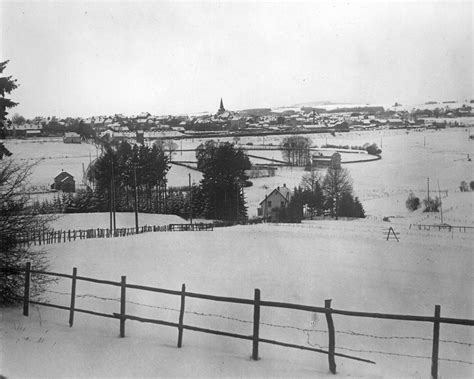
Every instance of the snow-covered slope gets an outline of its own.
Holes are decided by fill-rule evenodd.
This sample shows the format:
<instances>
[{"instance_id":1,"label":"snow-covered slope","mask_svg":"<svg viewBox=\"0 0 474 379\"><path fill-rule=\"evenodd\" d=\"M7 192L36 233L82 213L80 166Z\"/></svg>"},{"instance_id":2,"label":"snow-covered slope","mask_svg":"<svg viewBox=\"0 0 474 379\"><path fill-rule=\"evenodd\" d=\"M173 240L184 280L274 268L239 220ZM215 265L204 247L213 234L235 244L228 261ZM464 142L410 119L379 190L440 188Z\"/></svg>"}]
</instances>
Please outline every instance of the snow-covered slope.
<instances>
[{"instance_id":1,"label":"snow-covered slope","mask_svg":"<svg viewBox=\"0 0 474 379\"><path fill-rule=\"evenodd\" d=\"M184 282L188 291L219 295L252 298L254 288L261 288L262 299L323 306L325 299L333 299L333 307L339 309L432 316L435 304L441 304L441 314L447 317L473 318L472 287L472 246L474 234L411 230L405 220L396 219L389 224L373 220L343 221L317 221L296 225L263 225L222 228L209 232L150 233L126 238L86 240L50 246L52 271L69 272L77 266L79 275L119 281L121 275L127 275L127 282L178 290ZM328 376L327 356L261 344L261 361L251 362L251 342L185 331L183 350L176 349L177 331L171 328L127 321L126 339L118 339L119 321L78 314L73 329L67 326L68 312L44 307L32 307L30 318L23 318L20 310L4 310L2 317L2 373L8 377L35 376L88 376L101 377L136 376L221 377L230 376L277 377ZM432 324L335 316L336 336L336 351L373 360L378 364L373 365L337 358L339 376L372 377L429 377L430 367ZM297 311L262 308L261 337L310 346L327 346L326 322L323 315ZM185 320L187 324L251 335L252 307L187 298ZM179 297L129 290L126 313L176 322L178 317ZM78 282L76 307L110 313L119 311L119 288L84 282ZM440 353L442 358L472 361L473 328L441 325L441 339L464 343L441 342ZM440 360L441 377L471 377L472 365ZM70 280L61 280L46 293L48 301L69 305ZM400 235L400 242L385 239L385 231L390 224ZM428 358L418 358L380 354L379 351Z\"/></svg>"}]
</instances>

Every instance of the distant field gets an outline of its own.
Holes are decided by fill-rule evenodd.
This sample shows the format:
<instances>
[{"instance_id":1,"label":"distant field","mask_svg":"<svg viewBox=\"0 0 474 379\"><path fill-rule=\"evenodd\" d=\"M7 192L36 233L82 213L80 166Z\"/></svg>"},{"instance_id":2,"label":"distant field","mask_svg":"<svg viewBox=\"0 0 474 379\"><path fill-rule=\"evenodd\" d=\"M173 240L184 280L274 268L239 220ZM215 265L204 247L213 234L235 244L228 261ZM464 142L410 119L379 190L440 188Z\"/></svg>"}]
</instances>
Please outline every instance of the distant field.
<instances>
[{"instance_id":1,"label":"distant field","mask_svg":"<svg viewBox=\"0 0 474 379\"><path fill-rule=\"evenodd\" d=\"M437 190L439 181L440 188L452 194L457 191L462 180L469 182L474 179L473 170L473 163L467 160L468 153L474 159L474 141L469 139L469 129L458 128L435 131L418 131L392 130L354 132L346 133L307 135L312 140L312 144L320 146L324 144L341 145L362 145L366 143L376 143L383 149L381 161L351 164L346 166L352 176L355 192L369 215L377 216L406 214L404 203L410 191L414 191L419 197L425 196L428 176L431 180L432 190ZM34 169L31 179L31 184L47 187L52 183L54 177L62 170L70 172L76 179L76 184L82 181L83 170L99 153L93 145L85 144L64 144L60 138L29 140L5 140L6 146L13 152L16 159L33 161L42 159ZM253 179L253 186L244 189L249 208L248 213L251 217L256 215L259 202L275 187L285 184L291 188L298 185L304 172L302 168L279 168L274 177ZM181 166L172 165L168 174L168 186L187 186L189 181L188 175L191 174L192 182L198 183L203 175L198 172ZM247 143L278 146L284 137L280 136L241 138L239 142L244 148ZM195 152L180 152L179 147L172 157L177 161L195 161ZM264 158L283 160L281 152L274 150L250 152ZM183 150L195 148L205 140L199 139L182 141ZM252 158L253 163L268 163L264 159ZM348 157L353 159L353 155L343 154L343 162ZM219 138L219 140L233 142L233 138ZM449 208L450 196L445 202Z\"/></svg>"}]
</instances>

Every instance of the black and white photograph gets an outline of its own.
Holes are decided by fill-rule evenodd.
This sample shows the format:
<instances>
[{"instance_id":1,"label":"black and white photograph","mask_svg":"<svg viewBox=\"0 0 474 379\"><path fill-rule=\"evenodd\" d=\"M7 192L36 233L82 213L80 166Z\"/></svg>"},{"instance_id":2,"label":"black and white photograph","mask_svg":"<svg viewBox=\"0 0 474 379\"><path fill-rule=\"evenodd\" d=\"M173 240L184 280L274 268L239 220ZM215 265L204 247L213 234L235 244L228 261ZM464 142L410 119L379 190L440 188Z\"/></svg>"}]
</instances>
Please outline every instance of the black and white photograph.
<instances>
[{"instance_id":1,"label":"black and white photograph","mask_svg":"<svg viewBox=\"0 0 474 379\"><path fill-rule=\"evenodd\" d=\"M254 1L0 0L0 378L434 378L474 378L474 163L474 5L473 1L409 0Z\"/></svg>"}]
</instances>

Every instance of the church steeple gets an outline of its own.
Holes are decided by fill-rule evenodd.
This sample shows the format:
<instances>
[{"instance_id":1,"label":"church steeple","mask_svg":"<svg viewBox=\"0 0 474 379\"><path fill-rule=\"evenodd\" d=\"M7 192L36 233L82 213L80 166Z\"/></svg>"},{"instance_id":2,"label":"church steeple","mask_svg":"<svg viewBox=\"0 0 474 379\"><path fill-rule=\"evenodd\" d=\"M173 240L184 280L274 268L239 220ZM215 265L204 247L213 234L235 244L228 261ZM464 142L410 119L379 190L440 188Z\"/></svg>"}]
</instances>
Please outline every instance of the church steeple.
<instances>
[{"instance_id":1,"label":"church steeple","mask_svg":"<svg viewBox=\"0 0 474 379\"><path fill-rule=\"evenodd\" d=\"M222 113L225 112L225 108L224 107L222 97L220 101L220 106L218 112L218 113Z\"/></svg>"}]
</instances>

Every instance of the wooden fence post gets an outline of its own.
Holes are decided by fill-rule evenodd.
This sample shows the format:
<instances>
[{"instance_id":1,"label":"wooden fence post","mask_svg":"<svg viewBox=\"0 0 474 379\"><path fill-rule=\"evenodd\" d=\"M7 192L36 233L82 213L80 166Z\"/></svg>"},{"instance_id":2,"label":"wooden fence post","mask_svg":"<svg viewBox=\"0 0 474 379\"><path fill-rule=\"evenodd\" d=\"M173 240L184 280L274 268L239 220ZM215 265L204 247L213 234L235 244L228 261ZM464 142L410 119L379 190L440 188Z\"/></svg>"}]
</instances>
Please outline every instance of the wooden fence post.
<instances>
[{"instance_id":1,"label":"wooden fence post","mask_svg":"<svg viewBox=\"0 0 474 379\"><path fill-rule=\"evenodd\" d=\"M29 307L30 287L30 278L31 272L30 274L31 267L31 263L27 261L26 266L25 272L24 287L24 298L23 315L28 317L29 313Z\"/></svg>"},{"instance_id":2,"label":"wooden fence post","mask_svg":"<svg viewBox=\"0 0 474 379\"><path fill-rule=\"evenodd\" d=\"M431 375L433 379L438 379L438 362L439 344L440 322L438 321L440 317L440 305L435 305L435 312L434 316L437 321L434 321L433 334L433 341L432 358Z\"/></svg>"},{"instance_id":3,"label":"wooden fence post","mask_svg":"<svg viewBox=\"0 0 474 379\"><path fill-rule=\"evenodd\" d=\"M76 285L77 269L75 266L73 269L72 279L71 296L69 322L70 327L72 327L73 326L74 316L75 303Z\"/></svg>"},{"instance_id":4,"label":"wooden fence post","mask_svg":"<svg viewBox=\"0 0 474 379\"><path fill-rule=\"evenodd\" d=\"M335 351L335 332L334 325L331 312L331 299L327 299L329 300L325 300L325 308L327 309L325 313L328 325L328 334L329 338L328 353L329 369L332 374L336 374Z\"/></svg>"},{"instance_id":5,"label":"wooden fence post","mask_svg":"<svg viewBox=\"0 0 474 379\"><path fill-rule=\"evenodd\" d=\"M182 284L181 299L181 304L179 317L178 336L178 348L182 348L183 328L183 324L185 305L185 293L186 289L185 284Z\"/></svg>"},{"instance_id":6,"label":"wooden fence post","mask_svg":"<svg viewBox=\"0 0 474 379\"><path fill-rule=\"evenodd\" d=\"M126 297L126 276L122 276L121 279L121 293L120 314L121 315L120 322L120 338L124 338L125 336L125 327Z\"/></svg>"},{"instance_id":7,"label":"wooden fence post","mask_svg":"<svg viewBox=\"0 0 474 379\"><path fill-rule=\"evenodd\" d=\"M260 312L260 291L259 289L255 289L254 294L254 312L253 335L253 344L252 359L254 360L258 360L258 354L259 334Z\"/></svg>"}]
</instances>

